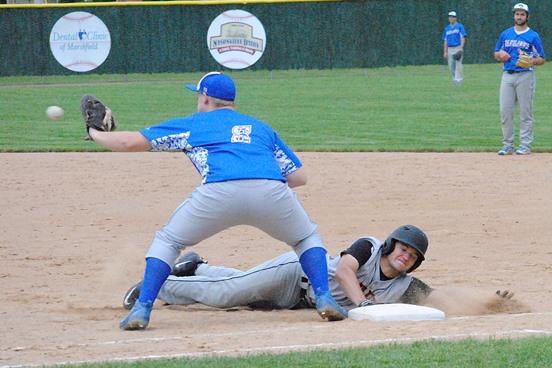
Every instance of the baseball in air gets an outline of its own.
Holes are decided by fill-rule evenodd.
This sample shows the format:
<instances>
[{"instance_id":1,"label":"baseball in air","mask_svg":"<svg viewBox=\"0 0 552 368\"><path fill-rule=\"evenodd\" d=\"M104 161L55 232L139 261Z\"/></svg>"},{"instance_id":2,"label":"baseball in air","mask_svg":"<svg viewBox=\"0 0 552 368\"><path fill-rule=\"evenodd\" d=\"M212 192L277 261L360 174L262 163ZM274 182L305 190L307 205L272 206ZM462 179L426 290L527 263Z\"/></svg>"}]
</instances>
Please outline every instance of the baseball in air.
<instances>
[{"instance_id":1,"label":"baseball in air","mask_svg":"<svg viewBox=\"0 0 552 368\"><path fill-rule=\"evenodd\" d=\"M51 106L46 109L46 115L52 120L60 120L64 115L64 109L58 106Z\"/></svg>"}]
</instances>

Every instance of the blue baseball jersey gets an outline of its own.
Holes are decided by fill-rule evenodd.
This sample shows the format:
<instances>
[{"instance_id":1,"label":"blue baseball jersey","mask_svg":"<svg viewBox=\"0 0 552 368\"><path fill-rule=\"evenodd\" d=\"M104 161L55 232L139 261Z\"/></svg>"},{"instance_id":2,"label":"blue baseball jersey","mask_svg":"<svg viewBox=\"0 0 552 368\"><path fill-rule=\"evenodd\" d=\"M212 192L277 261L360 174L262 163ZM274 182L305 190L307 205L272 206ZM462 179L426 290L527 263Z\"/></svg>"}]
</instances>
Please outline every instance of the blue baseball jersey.
<instances>
[{"instance_id":1,"label":"blue baseball jersey","mask_svg":"<svg viewBox=\"0 0 552 368\"><path fill-rule=\"evenodd\" d=\"M495 48L495 52L502 50L506 51L511 57L508 61L504 63L503 69L506 70L521 71L528 70L515 66L519 58L519 49L523 50L534 58L539 57L546 58L545 52L543 46L542 41L538 33L529 28L525 31L521 33L516 32L515 27L511 27L503 32L500 36ZM533 68L529 68L531 71Z\"/></svg>"},{"instance_id":2,"label":"blue baseball jersey","mask_svg":"<svg viewBox=\"0 0 552 368\"><path fill-rule=\"evenodd\" d=\"M447 40L447 47L453 47L460 46L461 42L461 38L467 37L467 34L464 27L461 23L457 23L453 28L450 24L446 26L443 32L442 39L443 41Z\"/></svg>"},{"instance_id":3,"label":"blue baseball jersey","mask_svg":"<svg viewBox=\"0 0 552 368\"><path fill-rule=\"evenodd\" d=\"M287 181L285 177L302 166L299 159L270 126L254 118L227 108L223 108L212 111L196 113L187 117L172 119L140 131L149 141L152 146L152 151L163 151L182 150L192 162L202 177L202 182L207 183L246 179L263 179Z\"/></svg>"}]
</instances>

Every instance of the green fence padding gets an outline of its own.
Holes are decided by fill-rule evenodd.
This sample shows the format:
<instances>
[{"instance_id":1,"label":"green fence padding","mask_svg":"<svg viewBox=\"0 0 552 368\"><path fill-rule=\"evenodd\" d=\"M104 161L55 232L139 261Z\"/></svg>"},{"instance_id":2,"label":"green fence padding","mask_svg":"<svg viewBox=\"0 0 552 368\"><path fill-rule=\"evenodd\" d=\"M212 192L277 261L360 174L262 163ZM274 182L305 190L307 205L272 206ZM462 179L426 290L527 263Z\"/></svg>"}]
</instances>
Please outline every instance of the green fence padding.
<instances>
[{"instance_id":1,"label":"green fence padding","mask_svg":"<svg viewBox=\"0 0 552 368\"><path fill-rule=\"evenodd\" d=\"M448 21L447 12L456 10L468 33L465 63L493 63L493 49L501 31L513 25L513 19L510 11L514 1L438 1L432 0L382 1L293 2L234 4L181 4L161 2L133 3L126 6L88 3L73 7L37 6L19 7L0 5L0 26L4 36L0 46L0 76L39 75L69 75L74 73L58 64L49 47L50 30L60 17L72 11L85 11L98 16L108 27L112 39L111 53L103 64L89 73L101 74L126 73L166 73L199 72L224 69L213 59L207 47L207 31L212 21L221 13L228 10L239 9L252 13L263 23L267 37L266 49L260 60L249 68L255 70L317 69L342 68L364 68L405 65L443 64L441 34ZM552 1L541 1L532 3L530 26L540 33L546 50L550 53L550 37L552 25Z\"/></svg>"}]
</instances>

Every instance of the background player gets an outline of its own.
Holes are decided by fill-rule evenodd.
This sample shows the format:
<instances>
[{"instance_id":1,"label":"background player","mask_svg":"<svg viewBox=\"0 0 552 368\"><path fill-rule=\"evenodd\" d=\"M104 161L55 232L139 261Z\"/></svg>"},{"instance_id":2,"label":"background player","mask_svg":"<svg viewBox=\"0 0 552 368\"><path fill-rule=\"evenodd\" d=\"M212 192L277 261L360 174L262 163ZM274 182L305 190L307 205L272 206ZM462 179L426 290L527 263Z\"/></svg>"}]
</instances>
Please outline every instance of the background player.
<instances>
[{"instance_id":1,"label":"background player","mask_svg":"<svg viewBox=\"0 0 552 368\"><path fill-rule=\"evenodd\" d=\"M464 78L463 67L463 61L464 47L467 35L465 28L462 24L457 22L457 14L454 10L448 13L449 21L449 25L446 26L443 32L442 39L444 43L444 48L443 57L447 59L449 68L452 74L453 83L457 85L461 84ZM455 58L454 56L459 52L460 58Z\"/></svg>"},{"instance_id":2,"label":"background player","mask_svg":"<svg viewBox=\"0 0 552 368\"><path fill-rule=\"evenodd\" d=\"M234 82L229 76L216 72L205 74L196 86L185 87L197 93L197 113L183 118L176 118L136 132L107 132L90 129L89 134L94 141L113 151L154 151L183 150L202 176L202 182L176 210L166 224L156 233L146 257L146 267L139 298L127 317L121 321L120 328L126 330L145 329L148 325L153 304L163 284L171 272L171 266L182 250L230 227L243 224L257 227L273 237L290 245L296 254L303 270L313 285L318 313L329 320L340 320L346 318L346 313L330 295L325 251L316 224L312 222L291 188L306 184L306 173L299 159L269 126L254 118L234 111L236 90ZM159 178L160 183L172 178ZM151 176L155 177L154 167Z\"/></svg>"},{"instance_id":3,"label":"background player","mask_svg":"<svg viewBox=\"0 0 552 368\"><path fill-rule=\"evenodd\" d=\"M428 246L428 239L423 231L412 225L403 225L391 233L383 243L375 237L366 237L358 239L338 257L328 257L329 271L329 282L332 295L346 310L375 303L391 303L398 302L414 304L428 303L443 310L456 303L450 296L429 286L409 273L419 267L425 258ZM160 292L159 299L170 304L188 304L199 303L218 308L229 308L241 306L248 306L254 308L308 308L316 305L312 286L303 273L295 252L289 252L246 271L225 267L209 265L197 253L188 253L174 266L174 275L169 277ZM139 294L140 283L130 288L125 296L123 304L126 309L130 309ZM514 295L507 291L498 293L501 297L509 299ZM471 301L465 299L461 302L465 305Z\"/></svg>"},{"instance_id":4,"label":"background player","mask_svg":"<svg viewBox=\"0 0 552 368\"><path fill-rule=\"evenodd\" d=\"M531 152L534 135L533 101L536 85L534 70L533 66L545 64L545 54L542 42L539 34L528 27L530 8L524 3L518 3L512 9L515 25L501 33L495 48L495 60L504 63L500 89L500 109L503 137L502 141L503 147L498 151L498 155L510 155L514 153L514 139L515 135L514 118L516 103L519 103L520 113L520 144L515 153L519 155L527 155ZM518 65L521 50L532 57L532 63L526 67Z\"/></svg>"}]
</instances>

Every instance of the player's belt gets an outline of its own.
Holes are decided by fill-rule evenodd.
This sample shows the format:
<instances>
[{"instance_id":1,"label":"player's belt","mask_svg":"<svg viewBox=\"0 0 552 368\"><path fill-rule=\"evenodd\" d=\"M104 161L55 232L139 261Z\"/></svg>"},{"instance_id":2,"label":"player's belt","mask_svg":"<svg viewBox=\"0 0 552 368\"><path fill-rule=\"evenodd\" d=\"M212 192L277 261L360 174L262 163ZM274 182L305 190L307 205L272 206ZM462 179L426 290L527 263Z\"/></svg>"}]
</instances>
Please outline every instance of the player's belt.
<instances>
[{"instance_id":1,"label":"player's belt","mask_svg":"<svg viewBox=\"0 0 552 368\"><path fill-rule=\"evenodd\" d=\"M309 282L307 277L303 276L300 281L300 298L298 303L290 309L297 309L314 308L317 306L310 302L310 301L307 295L308 286Z\"/></svg>"},{"instance_id":2,"label":"player's belt","mask_svg":"<svg viewBox=\"0 0 552 368\"><path fill-rule=\"evenodd\" d=\"M304 305L307 307L315 307L309 300L307 296L307 292L309 284L309 281L307 277L303 276L301 277L300 286L301 290L300 291L300 303L298 303Z\"/></svg>"},{"instance_id":3,"label":"player's belt","mask_svg":"<svg viewBox=\"0 0 552 368\"><path fill-rule=\"evenodd\" d=\"M308 288L309 281L307 277L303 276L301 277L300 286L301 290L300 293L300 297L302 298L306 297L307 292Z\"/></svg>"},{"instance_id":4,"label":"player's belt","mask_svg":"<svg viewBox=\"0 0 552 368\"><path fill-rule=\"evenodd\" d=\"M509 74L516 74L526 72L530 71L529 70L525 71L520 71L510 70L505 71Z\"/></svg>"}]
</instances>

